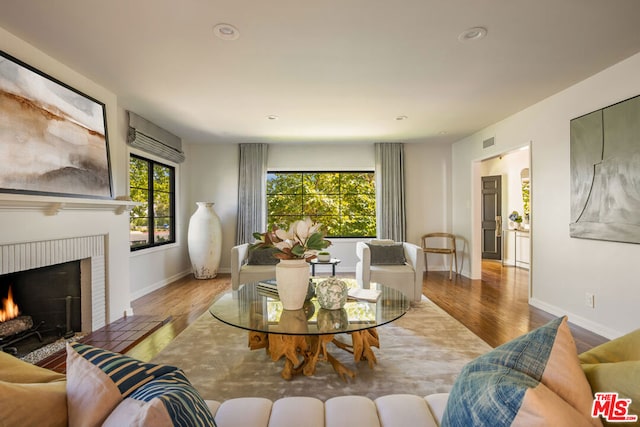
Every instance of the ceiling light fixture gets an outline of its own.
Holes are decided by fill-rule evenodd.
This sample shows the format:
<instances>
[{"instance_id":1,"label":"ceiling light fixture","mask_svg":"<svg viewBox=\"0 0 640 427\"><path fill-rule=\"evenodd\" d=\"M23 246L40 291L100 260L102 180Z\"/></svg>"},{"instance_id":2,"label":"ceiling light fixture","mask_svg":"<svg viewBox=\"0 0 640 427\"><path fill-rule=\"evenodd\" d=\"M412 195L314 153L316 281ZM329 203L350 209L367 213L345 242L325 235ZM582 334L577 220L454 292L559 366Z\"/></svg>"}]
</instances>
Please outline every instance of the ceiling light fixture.
<instances>
[{"instance_id":1,"label":"ceiling light fixture","mask_svg":"<svg viewBox=\"0 0 640 427\"><path fill-rule=\"evenodd\" d=\"M487 35L487 29L483 27L474 27L466 30L459 34L458 39L459 41L463 42L479 40L483 38Z\"/></svg>"},{"instance_id":2,"label":"ceiling light fixture","mask_svg":"<svg viewBox=\"0 0 640 427\"><path fill-rule=\"evenodd\" d=\"M232 25L224 23L220 23L213 27L214 34L219 38L225 40L234 40L238 39L240 35L238 29Z\"/></svg>"},{"instance_id":3,"label":"ceiling light fixture","mask_svg":"<svg viewBox=\"0 0 640 427\"><path fill-rule=\"evenodd\" d=\"M276 115L270 115L266 117L270 120L276 120L280 117Z\"/></svg>"},{"instance_id":4,"label":"ceiling light fixture","mask_svg":"<svg viewBox=\"0 0 640 427\"><path fill-rule=\"evenodd\" d=\"M395 118L395 120L400 121L408 119L409 118L405 115L400 115Z\"/></svg>"}]
</instances>

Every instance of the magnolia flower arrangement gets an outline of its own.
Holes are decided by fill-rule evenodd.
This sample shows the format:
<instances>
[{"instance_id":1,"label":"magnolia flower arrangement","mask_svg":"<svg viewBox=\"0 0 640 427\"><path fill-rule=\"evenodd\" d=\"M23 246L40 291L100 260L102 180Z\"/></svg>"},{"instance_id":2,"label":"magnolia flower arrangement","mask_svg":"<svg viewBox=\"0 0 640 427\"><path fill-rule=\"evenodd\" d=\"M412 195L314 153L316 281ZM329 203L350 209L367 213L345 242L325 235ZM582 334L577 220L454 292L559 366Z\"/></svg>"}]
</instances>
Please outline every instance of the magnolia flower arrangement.
<instances>
[{"instance_id":1,"label":"magnolia flower arrangement","mask_svg":"<svg viewBox=\"0 0 640 427\"><path fill-rule=\"evenodd\" d=\"M325 235L322 229L322 224L312 222L310 218L306 218L303 220L299 220L292 223L288 231L275 228L271 231L260 233L257 232L253 234L257 241L250 247L253 249L274 247L278 249L278 252L274 253L274 257L285 260L298 259L305 259L307 262L316 257L317 253L331 245L329 240L324 239Z\"/></svg>"}]
</instances>

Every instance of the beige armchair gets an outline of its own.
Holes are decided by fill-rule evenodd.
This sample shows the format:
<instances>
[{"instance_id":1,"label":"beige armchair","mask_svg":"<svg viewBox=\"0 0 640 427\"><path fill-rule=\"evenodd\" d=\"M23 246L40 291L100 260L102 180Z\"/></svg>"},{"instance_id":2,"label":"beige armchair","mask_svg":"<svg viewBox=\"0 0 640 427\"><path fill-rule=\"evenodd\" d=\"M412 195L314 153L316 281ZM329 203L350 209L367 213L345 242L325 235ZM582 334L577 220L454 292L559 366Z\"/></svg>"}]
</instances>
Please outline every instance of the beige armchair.
<instances>
[{"instance_id":1,"label":"beige armchair","mask_svg":"<svg viewBox=\"0 0 640 427\"><path fill-rule=\"evenodd\" d=\"M356 251L358 259L356 266L356 278L358 285L364 288L369 288L371 282L375 282L392 287L404 293L410 300L416 302L420 301L422 294L422 283L424 266L422 254L422 250L419 246L405 242L402 243L405 261L403 264L376 264L371 262L371 249L365 242L358 242L356 245Z\"/></svg>"},{"instance_id":2,"label":"beige armchair","mask_svg":"<svg viewBox=\"0 0 640 427\"><path fill-rule=\"evenodd\" d=\"M231 250L231 275L232 289L237 290L240 284L275 278L275 264L278 261L274 259L274 264L263 264L253 265L248 263L249 255L249 243L234 246Z\"/></svg>"}]
</instances>

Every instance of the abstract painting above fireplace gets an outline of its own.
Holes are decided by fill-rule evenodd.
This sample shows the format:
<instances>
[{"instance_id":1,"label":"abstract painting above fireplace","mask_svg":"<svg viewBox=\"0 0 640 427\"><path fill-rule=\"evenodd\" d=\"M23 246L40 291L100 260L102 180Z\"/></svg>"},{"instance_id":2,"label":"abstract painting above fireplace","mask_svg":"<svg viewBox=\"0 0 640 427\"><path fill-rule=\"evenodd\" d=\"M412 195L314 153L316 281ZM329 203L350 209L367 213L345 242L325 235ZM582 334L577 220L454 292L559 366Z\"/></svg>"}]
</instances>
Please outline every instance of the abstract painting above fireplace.
<instances>
[{"instance_id":1,"label":"abstract painting above fireplace","mask_svg":"<svg viewBox=\"0 0 640 427\"><path fill-rule=\"evenodd\" d=\"M108 198L112 196L106 117L104 104L5 53L0 50L0 118L0 155L5 165L0 172L0 191L39 194L51 194L81 197Z\"/></svg>"}]
</instances>

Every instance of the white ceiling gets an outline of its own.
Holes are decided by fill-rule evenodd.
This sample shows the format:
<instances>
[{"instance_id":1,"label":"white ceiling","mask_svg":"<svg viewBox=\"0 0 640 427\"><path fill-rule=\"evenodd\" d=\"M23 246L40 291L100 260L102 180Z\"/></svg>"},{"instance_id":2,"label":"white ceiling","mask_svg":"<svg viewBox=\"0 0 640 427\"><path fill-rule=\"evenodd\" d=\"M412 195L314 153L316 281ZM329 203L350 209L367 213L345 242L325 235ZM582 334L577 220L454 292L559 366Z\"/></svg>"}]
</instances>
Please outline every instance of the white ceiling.
<instances>
[{"instance_id":1,"label":"white ceiling","mask_svg":"<svg viewBox=\"0 0 640 427\"><path fill-rule=\"evenodd\" d=\"M629 0L343 0L306 1L300 0L243 1L237 0L0 0L0 23L2 27L117 94L120 106L135 112L191 142L233 143L242 142L452 142L506 117L640 51L640 0ZM239 29L240 38L231 42L214 37L214 24L231 23ZM456 38L463 30L476 26L486 27L489 35L480 41L462 43ZM267 120L268 115L278 115L278 120ZM407 120L395 120L402 114Z\"/></svg>"}]
</instances>

